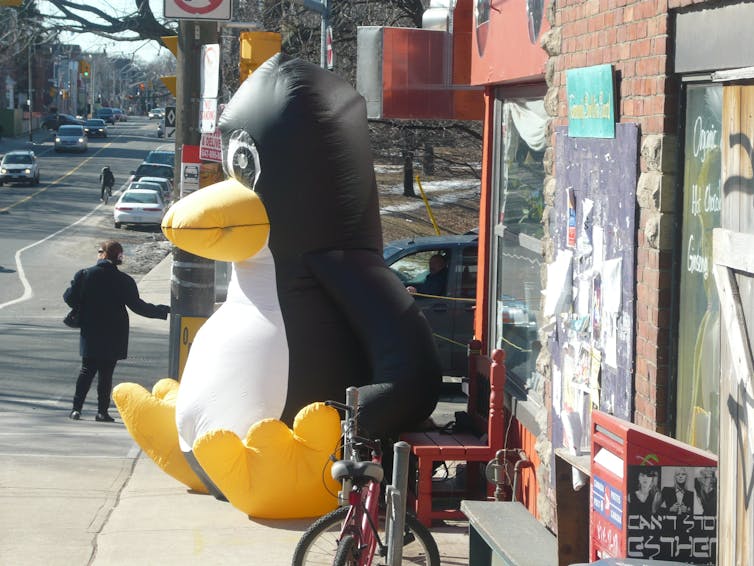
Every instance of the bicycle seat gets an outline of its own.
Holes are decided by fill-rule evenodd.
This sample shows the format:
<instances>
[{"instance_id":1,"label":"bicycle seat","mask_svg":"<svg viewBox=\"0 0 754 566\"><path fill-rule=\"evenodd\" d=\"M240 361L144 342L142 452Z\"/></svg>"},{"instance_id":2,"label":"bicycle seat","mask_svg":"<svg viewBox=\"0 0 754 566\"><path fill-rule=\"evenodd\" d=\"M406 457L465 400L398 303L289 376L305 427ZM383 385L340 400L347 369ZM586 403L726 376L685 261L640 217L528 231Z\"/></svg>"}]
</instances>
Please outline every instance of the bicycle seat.
<instances>
[{"instance_id":1,"label":"bicycle seat","mask_svg":"<svg viewBox=\"0 0 754 566\"><path fill-rule=\"evenodd\" d=\"M351 478L357 483L363 480L373 481L378 483L381 482L384 476L384 471L381 465L367 461L359 461L339 460L332 465L331 472L332 478L337 481L341 481L347 478Z\"/></svg>"}]
</instances>

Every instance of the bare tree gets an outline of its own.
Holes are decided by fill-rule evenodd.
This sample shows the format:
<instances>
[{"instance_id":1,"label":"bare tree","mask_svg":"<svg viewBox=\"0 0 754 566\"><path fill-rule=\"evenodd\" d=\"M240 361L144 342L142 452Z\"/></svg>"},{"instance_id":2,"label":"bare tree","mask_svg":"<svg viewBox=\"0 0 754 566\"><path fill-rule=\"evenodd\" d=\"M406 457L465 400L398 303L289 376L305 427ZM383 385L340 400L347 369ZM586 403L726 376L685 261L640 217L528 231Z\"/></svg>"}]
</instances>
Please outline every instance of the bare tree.
<instances>
[{"instance_id":1,"label":"bare tree","mask_svg":"<svg viewBox=\"0 0 754 566\"><path fill-rule=\"evenodd\" d=\"M57 12L45 15L49 26L59 31L64 31L72 33L92 33L102 37L118 41L133 41L154 40L159 42L161 36L176 35L176 26L157 19L151 9L148 0L133 0L133 8L120 12L112 8L107 11L84 2L64 0L48 0L48 4L53 5Z\"/></svg>"}]
</instances>

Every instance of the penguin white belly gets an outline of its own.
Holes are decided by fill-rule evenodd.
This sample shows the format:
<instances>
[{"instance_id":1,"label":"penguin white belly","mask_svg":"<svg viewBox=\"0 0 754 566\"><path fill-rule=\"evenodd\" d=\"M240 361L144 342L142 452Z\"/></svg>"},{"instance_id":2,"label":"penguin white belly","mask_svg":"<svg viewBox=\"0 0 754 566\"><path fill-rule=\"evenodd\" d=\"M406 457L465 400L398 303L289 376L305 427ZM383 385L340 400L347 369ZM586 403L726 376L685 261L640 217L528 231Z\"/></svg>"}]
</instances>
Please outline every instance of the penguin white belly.
<instances>
[{"instance_id":1,"label":"penguin white belly","mask_svg":"<svg viewBox=\"0 0 754 566\"><path fill-rule=\"evenodd\" d=\"M176 404L176 417L181 451L191 451L194 442L206 433L219 429L230 430L243 439L252 424L266 418L279 418L285 406L288 384L289 354L284 325L277 297L274 263L267 247L252 259L234 265L226 302L203 325L195 337L182 377Z\"/></svg>"}]
</instances>

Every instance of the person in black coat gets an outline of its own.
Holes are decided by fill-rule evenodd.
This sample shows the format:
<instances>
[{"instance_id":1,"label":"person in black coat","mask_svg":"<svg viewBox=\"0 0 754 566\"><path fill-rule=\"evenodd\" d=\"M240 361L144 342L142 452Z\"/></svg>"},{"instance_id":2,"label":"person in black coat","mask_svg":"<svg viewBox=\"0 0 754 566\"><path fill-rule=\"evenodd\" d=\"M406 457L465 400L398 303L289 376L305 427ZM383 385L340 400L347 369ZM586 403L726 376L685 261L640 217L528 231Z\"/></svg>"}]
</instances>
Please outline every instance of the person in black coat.
<instances>
[{"instance_id":1,"label":"person in black coat","mask_svg":"<svg viewBox=\"0 0 754 566\"><path fill-rule=\"evenodd\" d=\"M134 279L117 268L122 262L123 252L122 245L113 239L102 243L98 250L98 261L94 266L78 271L62 298L72 308L80 308L80 352L82 364L77 381L72 410L69 417L74 420L79 420L84 402L94 377L98 373L98 410L95 421L111 422L115 420L108 414L114 369L118 360L126 359L129 334L129 319L126 307L143 317L166 319L170 311L170 306L149 304L141 299Z\"/></svg>"}]
</instances>

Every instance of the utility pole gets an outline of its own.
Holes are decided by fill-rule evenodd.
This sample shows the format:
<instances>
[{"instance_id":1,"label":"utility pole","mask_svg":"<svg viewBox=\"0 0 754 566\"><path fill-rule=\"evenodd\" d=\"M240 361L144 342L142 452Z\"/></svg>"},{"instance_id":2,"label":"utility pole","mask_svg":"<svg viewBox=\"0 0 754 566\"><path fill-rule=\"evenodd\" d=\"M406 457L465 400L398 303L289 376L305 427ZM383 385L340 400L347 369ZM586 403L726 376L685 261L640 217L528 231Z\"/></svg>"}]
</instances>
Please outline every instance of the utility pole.
<instances>
[{"instance_id":1,"label":"utility pole","mask_svg":"<svg viewBox=\"0 0 754 566\"><path fill-rule=\"evenodd\" d=\"M176 102L176 129L175 133L176 147L175 174L178 181L175 186L176 198L180 196L182 152L185 146L199 146L201 139L199 124L201 85L201 45L218 43L218 26L216 21L194 21L181 19L179 23L176 80L177 85ZM185 352L190 346L186 321L208 318L213 313L215 296L214 283L215 262L174 247L171 286L171 313L169 359L169 377L180 379L181 348Z\"/></svg>"}]
</instances>

